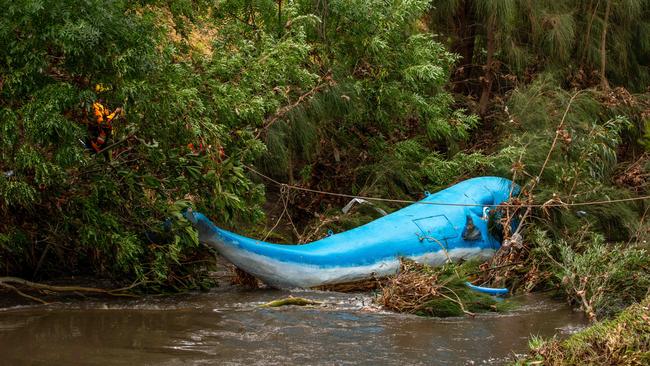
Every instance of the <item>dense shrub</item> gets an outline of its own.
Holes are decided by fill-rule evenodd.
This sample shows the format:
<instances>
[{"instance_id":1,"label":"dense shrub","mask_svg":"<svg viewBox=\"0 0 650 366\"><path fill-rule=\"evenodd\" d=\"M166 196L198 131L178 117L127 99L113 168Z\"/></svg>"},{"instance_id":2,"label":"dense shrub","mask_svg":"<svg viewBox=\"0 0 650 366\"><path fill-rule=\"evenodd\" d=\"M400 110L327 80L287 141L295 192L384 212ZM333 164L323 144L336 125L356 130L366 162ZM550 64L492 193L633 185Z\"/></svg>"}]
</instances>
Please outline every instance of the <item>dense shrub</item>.
<instances>
[{"instance_id":1,"label":"dense shrub","mask_svg":"<svg viewBox=\"0 0 650 366\"><path fill-rule=\"evenodd\" d=\"M331 134L346 162L365 149L369 154L359 164L382 163L385 154L401 157L413 145L429 158L427 164L441 164L435 148L465 137L478 120L460 111L452 112L452 98L443 89L455 57L416 25L429 6L428 1L394 2L334 1L327 13L308 1L291 3L226 1L212 2L161 1L141 2L88 0L84 2L1 1L4 14L0 28L0 273L33 277L82 273L148 283L153 288L200 286L204 268L196 232L179 213L190 204L224 226L260 221L264 187L250 180L242 165L255 162L276 175L300 173L307 183L324 171L317 166L333 151L316 142ZM410 179L392 178L403 192L421 189L420 175ZM376 171L366 171L344 185L350 189L362 186L364 180L381 180ZM360 129L369 139L354 142ZM484 165L479 156L467 155L468 159ZM409 143L407 135L422 134ZM396 138L404 141L392 148Z\"/></svg>"}]
</instances>

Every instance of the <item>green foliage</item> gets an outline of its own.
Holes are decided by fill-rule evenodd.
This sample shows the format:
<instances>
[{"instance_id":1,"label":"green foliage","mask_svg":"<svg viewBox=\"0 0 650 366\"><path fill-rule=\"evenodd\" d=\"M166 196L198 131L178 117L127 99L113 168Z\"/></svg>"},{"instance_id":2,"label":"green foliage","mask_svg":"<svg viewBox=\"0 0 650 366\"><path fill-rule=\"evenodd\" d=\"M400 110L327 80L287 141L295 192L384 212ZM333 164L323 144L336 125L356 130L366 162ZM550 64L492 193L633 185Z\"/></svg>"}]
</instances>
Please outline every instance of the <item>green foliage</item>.
<instances>
[{"instance_id":1,"label":"green foliage","mask_svg":"<svg viewBox=\"0 0 650 366\"><path fill-rule=\"evenodd\" d=\"M201 254L194 231L178 212L191 204L225 226L261 220L262 186L249 180L241 165L257 162L270 173L291 178L298 172L306 184L325 170L320 164L334 151L347 162L366 149L366 157L358 163L371 166L384 162L387 150L397 159L409 158L413 168L426 163L433 170L445 160L437 147L466 138L479 120L451 107L452 98L444 89L455 56L417 27L429 5L428 1L334 1L326 11L310 2L241 1L197 2L181 1L132 3L121 1L59 2L50 6L31 0L1 3L7 14L0 22L0 133L0 158L1 272L22 275L91 272L104 276L143 282L154 288L197 286L201 281L201 266L192 266ZM397 194L421 190L426 173L412 176L390 178ZM101 130L96 121L97 105L117 114L110 129ZM454 169L468 173L461 165L471 161L476 168L491 164L477 154L460 154ZM369 179L380 182L374 171L360 172L357 180L345 186L361 189ZM361 131L371 138L342 148ZM317 147L316 142L325 138L341 148ZM100 139L100 130L106 134L100 147L90 147Z\"/></svg>"},{"instance_id":2,"label":"green foliage","mask_svg":"<svg viewBox=\"0 0 650 366\"><path fill-rule=\"evenodd\" d=\"M368 182L364 189L364 193L379 195L388 193L399 197L408 194L416 196L426 190L433 192L444 188L458 181L493 171L499 165L511 163L517 159L518 149L507 147L491 155L486 155L480 152L467 153L459 152L451 156L427 149L424 144L415 139L411 139L398 142L392 146L388 144L384 145L385 152L381 160L374 164L370 164L359 169L359 175Z\"/></svg>"},{"instance_id":3,"label":"green foliage","mask_svg":"<svg viewBox=\"0 0 650 366\"><path fill-rule=\"evenodd\" d=\"M514 163L518 181L526 187L541 168L572 94L565 87L592 85L590 72L600 66L600 35L605 23L604 0L585 2L374 0L287 1L259 0L186 1L75 1L0 0L5 16L0 19L0 272L26 276L86 273L146 283L154 290L195 287L205 284L204 248L198 245L196 233L179 212L190 204L225 227L261 222L264 187L247 175L243 165L250 164L281 180L311 188L394 198L416 198L425 190L433 191L480 173L511 176ZM588 91L572 100L558 142L534 192L536 201L558 200L569 202L629 197L631 192L613 183L623 147L641 141L647 118L643 105L608 100L618 96ZM612 1L615 7L608 21L606 72L611 81L641 90L648 81L647 1ZM503 101L505 123L487 124L471 113L472 103L461 109L450 92L459 86L448 79L477 75L507 75L496 84L511 91ZM640 207L624 203L585 209L594 230L616 240L625 238L635 223ZM571 232L584 223L569 210L552 209L535 213L536 222L546 225L555 237ZM90 147L100 137L94 114L98 104L118 113L101 149ZM317 197L290 208L312 214L330 205ZM373 218L370 213L331 222L335 229L343 230ZM488 141L475 132L497 126L506 132ZM456 54L446 49L432 29L448 37ZM471 49L457 46L459 39L471 39ZM476 68L492 56L498 61L486 68ZM465 35L462 24L481 24ZM470 75L453 67L465 64Z\"/></svg>"},{"instance_id":4,"label":"green foliage","mask_svg":"<svg viewBox=\"0 0 650 366\"><path fill-rule=\"evenodd\" d=\"M485 65L487 61L486 47L489 38L494 39L495 45L493 55L499 62L498 66L503 74L514 74L523 80L529 77L531 72L543 71L559 73L577 85L587 86L599 84L601 64L604 60L606 76L612 83L643 92L650 79L649 59L650 55L648 44L650 25L648 1L644 0L543 1L505 0L435 0L432 5L430 26L445 36L454 50L467 58L461 63L469 69L473 78L486 73L474 65ZM602 35L606 26L604 59L602 52L603 42ZM611 9L607 14L608 2Z\"/></svg>"},{"instance_id":5,"label":"green foliage","mask_svg":"<svg viewBox=\"0 0 650 366\"><path fill-rule=\"evenodd\" d=\"M428 1L364 1L330 1L325 10L307 0L285 4L282 9L284 27L281 42L307 42L308 58L302 52L296 60L307 64L312 74L299 89L291 89L285 99L293 106L279 117L263 136L269 150L258 163L269 173L283 180L294 180L294 176L301 173L302 183L326 189L337 187L360 192L376 189L375 182L388 181L380 193L402 195L420 191L426 182L415 183L420 177L407 178L407 183L400 177L376 177L377 168L389 159L400 160L400 149L410 143L410 136L419 136L414 143L427 154L438 154L438 147L466 139L478 122L476 117L452 108L453 99L444 89L452 65L457 58L428 34L417 28L429 5ZM269 8L261 4L232 1L224 3L220 13L224 20L242 26L241 19L247 19L249 26L244 28L256 34L255 49L263 48L265 38L274 36L276 18L267 15ZM333 171L348 170L345 186L328 181L321 185L317 178L321 173L331 177L338 174ZM282 52L282 61L290 63L286 52ZM345 161L344 168L338 164Z\"/></svg>"},{"instance_id":6,"label":"green foliage","mask_svg":"<svg viewBox=\"0 0 650 366\"><path fill-rule=\"evenodd\" d=\"M253 68L252 73L277 75L277 79L252 80L247 72L246 56L215 52L211 58L192 51L178 51L188 41L171 38L166 8L144 7L120 1L57 2L46 7L36 0L0 3L7 14L0 22L0 132L0 234L0 272L29 276L36 274L91 273L120 280L140 281L155 289L195 287L203 284L203 266L193 264L206 251L199 248L196 232L179 213L188 203L228 224L237 221L255 221L263 217L259 207L264 190L244 175L241 162L252 162L264 149L249 126L255 126L265 111L275 109L282 99L265 92L276 86L278 80L293 82L287 73L280 73L277 65ZM115 121L100 154L89 147L94 135L93 103L99 101L110 110L120 108L124 111ZM229 63L244 76L243 83L258 86L228 94L229 82L218 82L224 75L223 66ZM172 13L190 18L205 8L178 8L181 2L172 2ZM293 50L293 45L279 44L279 52Z\"/></svg>"},{"instance_id":7,"label":"green foliage","mask_svg":"<svg viewBox=\"0 0 650 366\"><path fill-rule=\"evenodd\" d=\"M630 191L615 184L613 178L618 162L618 150L630 134L633 124L626 115L619 115L622 111L604 106L601 99L602 95L594 91L570 92L556 86L558 81L547 75L541 75L529 85L514 90L507 104L508 130L503 140L505 146L516 146L522 153L515 173L524 189L536 185L533 193L536 202L545 202L558 199L565 203L594 201L630 197ZM560 232L565 229L574 230L582 225L582 220L576 216L575 210L584 210L590 220L595 222L595 230L605 233L609 239L624 240L638 219L638 208L634 203L626 204L622 203L603 206L578 207L574 210L546 209L541 217L544 225ZM547 161L539 182L534 183L534 178L540 173L557 132L557 142ZM497 165L497 174L508 175L513 165ZM561 129L555 132L562 121Z\"/></svg>"},{"instance_id":8,"label":"green foliage","mask_svg":"<svg viewBox=\"0 0 650 366\"><path fill-rule=\"evenodd\" d=\"M581 236L574 240L562 240L552 241L542 231L536 231L534 239L537 245L535 249L542 263L547 263L558 286L562 288L571 302L579 306L592 319L601 319L617 313L631 304L642 300L647 294L650 283L650 271L647 267L650 257L646 250L632 247L628 244L606 244L603 237L597 234L591 234L585 229Z\"/></svg>"}]
</instances>

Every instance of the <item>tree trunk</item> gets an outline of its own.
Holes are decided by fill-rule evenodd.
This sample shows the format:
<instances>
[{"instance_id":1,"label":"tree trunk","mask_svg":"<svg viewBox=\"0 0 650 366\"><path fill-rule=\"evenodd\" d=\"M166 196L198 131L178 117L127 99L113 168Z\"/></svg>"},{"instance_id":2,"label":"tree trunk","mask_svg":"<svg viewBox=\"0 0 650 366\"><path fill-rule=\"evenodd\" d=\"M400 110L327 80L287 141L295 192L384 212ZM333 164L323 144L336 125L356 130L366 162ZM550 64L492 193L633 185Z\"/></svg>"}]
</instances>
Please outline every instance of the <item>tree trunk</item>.
<instances>
[{"instance_id":1,"label":"tree trunk","mask_svg":"<svg viewBox=\"0 0 650 366\"><path fill-rule=\"evenodd\" d=\"M278 6L278 26L277 24L278 30L278 36L279 38L282 37L283 30L282 19L282 0L278 0L277 2Z\"/></svg>"},{"instance_id":2,"label":"tree trunk","mask_svg":"<svg viewBox=\"0 0 650 366\"><path fill-rule=\"evenodd\" d=\"M584 69L584 63L588 53L589 43L591 36L591 32L594 19L598 10L599 2L596 2L595 7L592 3L592 1L590 1L588 9L590 16L588 21L586 34L584 40L584 44L581 53L580 64L579 62L580 67Z\"/></svg>"},{"instance_id":3,"label":"tree trunk","mask_svg":"<svg viewBox=\"0 0 650 366\"><path fill-rule=\"evenodd\" d=\"M600 54L601 58L600 67L601 87L605 90L609 89L609 85L606 76L606 38L611 5L611 0L607 0L606 5L605 13L603 23L603 28L601 36L601 41Z\"/></svg>"},{"instance_id":4,"label":"tree trunk","mask_svg":"<svg viewBox=\"0 0 650 366\"><path fill-rule=\"evenodd\" d=\"M321 20L319 24L316 29L317 29L318 35L321 40L326 40L326 23L328 20L328 0L314 0L313 6L312 8L315 14L318 15Z\"/></svg>"},{"instance_id":5,"label":"tree trunk","mask_svg":"<svg viewBox=\"0 0 650 366\"><path fill-rule=\"evenodd\" d=\"M482 85L482 91L479 103L479 114L483 117L486 113L493 83L494 65L494 60L493 58L495 50L495 20L492 15L489 19L487 29L487 59L486 64L484 67L485 73L481 81Z\"/></svg>"},{"instance_id":6,"label":"tree trunk","mask_svg":"<svg viewBox=\"0 0 650 366\"><path fill-rule=\"evenodd\" d=\"M458 39L453 48L453 51L462 57L458 70L454 77L456 92L472 93L470 90L463 90L466 86L466 82L470 76L473 63L473 56L475 47L476 27L472 0L465 0L461 6L459 6L455 15L456 27L455 31L458 36Z\"/></svg>"}]
</instances>

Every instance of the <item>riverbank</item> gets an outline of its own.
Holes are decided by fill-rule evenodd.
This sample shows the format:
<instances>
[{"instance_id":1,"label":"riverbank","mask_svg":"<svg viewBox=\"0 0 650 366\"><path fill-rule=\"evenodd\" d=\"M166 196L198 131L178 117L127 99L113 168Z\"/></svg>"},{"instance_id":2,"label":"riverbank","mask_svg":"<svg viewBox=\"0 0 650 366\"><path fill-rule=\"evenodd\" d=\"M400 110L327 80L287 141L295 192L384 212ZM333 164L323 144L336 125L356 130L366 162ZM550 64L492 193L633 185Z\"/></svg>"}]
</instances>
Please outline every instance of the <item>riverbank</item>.
<instances>
[{"instance_id":1,"label":"riverbank","mask_svg":"<svg viewBox=\"0 0 650 366\"><path fill-rule=\"evenodd\" d=\"M529 356L518 361L515 365L534 365L539 364L550 365L650 365L650 294L644 301L630 306L613 319L601 322L591 326L573 335L565 340L560 340L555 337L548 340L533 338L530 343L531 351Z\"/></svg>"},{"instance_id":2,"label":"riverbank","mask_svg":"<svg viewBox=\"0 0 650 366\"><path fill-rule=\"evenodd\" d=\"M13 277L0 277L0 306L0 310L9 308L33 305L37 304L46 305L53 303L59 303L78 302L91 299L99 301L103 300L107 301L118 298L145 298L149 296L169 296L174 294L187 293L191 290L159 291L152 291L146 286L136 283L117 282L113 279L96 276L69 276L51 278L41 281L33 282ZM210 289L238 288L231 285L241 284L234 266L220 256L211 256L206 266L210 269L207 275L207 281L211 284ZM2 279L8 280L5 284ZM204 287L203 292L209 289Z\"/></svg>"}]
</instances>

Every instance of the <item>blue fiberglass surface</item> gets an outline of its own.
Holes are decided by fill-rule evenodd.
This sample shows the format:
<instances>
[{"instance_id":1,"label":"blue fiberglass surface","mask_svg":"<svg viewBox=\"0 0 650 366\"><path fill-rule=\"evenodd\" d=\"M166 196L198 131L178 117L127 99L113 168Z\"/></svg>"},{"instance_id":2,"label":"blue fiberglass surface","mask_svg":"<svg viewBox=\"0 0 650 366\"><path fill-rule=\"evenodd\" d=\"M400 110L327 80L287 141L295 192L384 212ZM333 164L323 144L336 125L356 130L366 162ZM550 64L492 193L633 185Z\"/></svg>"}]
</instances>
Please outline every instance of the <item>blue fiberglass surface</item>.
<instances>
[{"instance_id":1,"label":"blue fiberglass surface","mask_svg":"<svg viewBox=\"0 0 650 366\"><path fill-rule=\"evenodd\" d=\"M273 244L245 237L217 227L206 216L196 212L187 217L199 227L201 241L210 242L217 241L233 249L274 259L281 262L305 264L320 267L362 266L372 264L385 259L399 257L412 257L445 250L464 249L498 249L500 243L489 234L485 217L486 211L508 199L513 189L517 194L517 189L510 180L496 177L480 177L467 180L428 196L420 201L369 223L348 231L332 235L317 241L302 245ZM474 226L475 235L469 238L463 233L469 218ZM452 203L460 205L437 205L433 203Z\"/></svg>"},{"instance_id":2,"label":"blue fiberglass surface","mask_svg":"<svg viewBox=\"0 0 650 366\"><path fill-rule=\"evenodd\" d=\"M504 295L508 294L509 290L506 288L493 288L477 286L472 284L466 281L466 285L471 289L475 291L492 295Z\"/></svg>"}]
</instances>

